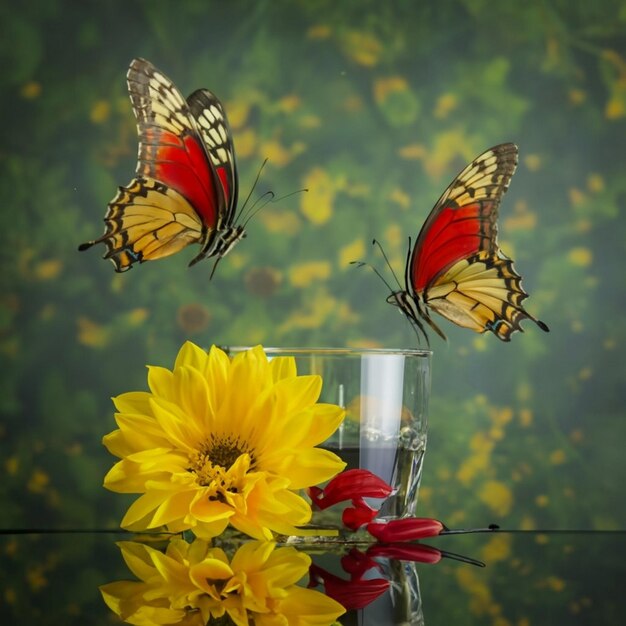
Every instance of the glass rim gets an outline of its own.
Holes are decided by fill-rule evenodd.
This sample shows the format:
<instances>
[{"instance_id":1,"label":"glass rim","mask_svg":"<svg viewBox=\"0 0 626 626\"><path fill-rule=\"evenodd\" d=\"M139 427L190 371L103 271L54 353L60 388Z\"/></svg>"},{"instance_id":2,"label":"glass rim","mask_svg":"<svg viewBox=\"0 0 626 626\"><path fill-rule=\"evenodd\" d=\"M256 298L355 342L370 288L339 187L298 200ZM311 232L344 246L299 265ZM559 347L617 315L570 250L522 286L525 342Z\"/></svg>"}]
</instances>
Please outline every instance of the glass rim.
<instances>
[{"instance_id":1,"label":"glass rim","mask_svg":"<svg viewBox=\"0 0 626 626\"><path fill-rule=\"evenodd\" d=\"M278 356L282 354L290 356L352 356L383 355L431 357L433 353L432 350L422 349L369 348L347 347L294 347L262 346L265 353L269 356ZM255 346L221 346L226 353L233 352L241 352L252 349Z\"/></svg>"}]
</instances>

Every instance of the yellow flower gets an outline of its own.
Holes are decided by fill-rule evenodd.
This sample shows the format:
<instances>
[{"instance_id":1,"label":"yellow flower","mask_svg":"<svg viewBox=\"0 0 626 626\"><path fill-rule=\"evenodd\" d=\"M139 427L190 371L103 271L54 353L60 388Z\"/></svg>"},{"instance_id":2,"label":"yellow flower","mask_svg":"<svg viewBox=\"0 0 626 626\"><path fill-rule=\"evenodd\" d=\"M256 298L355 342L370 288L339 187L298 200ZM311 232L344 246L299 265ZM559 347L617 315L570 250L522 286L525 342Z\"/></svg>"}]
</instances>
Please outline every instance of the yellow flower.
<instances>
[{"instance_id":1,"label":"yellow flower","mask_svg":"<svg viewBox=\"0 0 626 626\"><path fill-rule=\"evenodd\" d=\"M407 81L403 77L397 76L393 76L389 77L376 79L373 87L374 99L378 105L382 104L392 95L396 92L403 92L408 90L409 88Z\"/></svg>"},{"instance_id":2,"label":"yellow flower","mask_svg":"<svg viewBox=\"0 0 626 626\"><path fill-rule=\"evenodd\" d=\"M511 509L513 502L513 496L508 486L501 482L494 480L490 480L485 483L479 493L479 499L487 505L492 511L501 516L507 515Z\"/></svg>"},{"instance_id":3,"label":"yellow flower","mask_svg":"<svg viewBox=\"0 0 626 626\"><path fill-rule=\"evenodd\" d=\"M104 100L99 100L93 104L90 113L90 118L92 122L96 124L100 124L104 122L110 117L111 107L110 103Z\"/></svg>"},{"instance_id":4,"label":"yellow flower","mask_svg":"<svg viewBox=\"0 0 626 626\"><path fill-rule=\"evenodd\" d=\"M365 245L362 238L358 238L344 246L339 251L339 266L342 268L348 268L351 262L360 260L365 254Z\"/></svg>"},{"instance_id":5,"label":"yellow flower","mask_svg":"<svg viewBox=\"0 0 626 626\"><path fill-rule=\"evenodd\" d=\"M241 130L238 134L236 142L237 150L237 156L240 158L247 158L253 155L256 149L257 141L257 137L255 131L249 128Z\"/></svg>"},{"instance_id":6,"label":"yellow flower","mask_svg":"<svg viewBox=\"0 0 626 626\"><path fill-rule=\"evenodd\" d=\"M434 116L439 119L443 119L447 118L449 114L457 108L459 99L454 93L447 93L442 95L438 98L434 112Z\"/></svg>"},{"instance_id":7,"label":"yellow flower","mask_svg":"<svg viewBox=\"0 0 626 626\"><path fill-rule=\"evenodd\" d=\"M316 167L309 172L304 180L304 186L309 192L301 195L301 211L313 224L320 225L328 221L332 215L333 209L333 204L336 191L334 182L326 171L318 167Z\"/></svg>"},{"instance_id":8,"label":"yellow flower","mask_svg":"<svg viewBox=\"0 0 626 626\"><path fill-rule=\"evenodd\" d=\"M304 288L310 286L311 283L317 280L324 280L328 279L331 273L331 264L327 261L310 261L292 266L289 271L289 278L292 286Z\"/></svg>"},{"instance_id":9,"label":"yellow flower","mask_svg":"<svg viewBox=\"0 0 626 626\"><path fill-rule=\"evenodd\" d=\"M360 65L367 67L372 67L378 64L383 48L382 44L373 34L359 31L352 30L345 33L342 38L341 42L344 53L351 59Z\"/></svg>"},{"instance_id":10,"label":"yellow flower","mask_svg":"<svg viewBox=\"0 0 626 626\"><path fill-rule=\"evenodd\" d=\"M83 317L79 317L77 321L78 331L78 341L83 345L94 348L102 348L106 346L110 339L110 329L87 318Z\"/></svg>"},{"instance_id":11,"label":"yellow flower","mask_svg":"<svg viewBox=\"0 0 626 626\"><path fill-rule=\"evenodd\" d=\"M331 30L329 26L322 24L318 24L310 27L307 33L307 37L311 39L325 39L329 37L331 33Z\"/></svg>"},{"instance_id":12,"label":"yellow flower","mask_svg":"<svg viewBox=\"0 0 626 626\"><path fill-rule=\"evenodd\" d=\"M251 542L241 545L230 561L224 551L201 540L188 543L182 539L172 539L164 552L138 542L118 542L126 564L139 581L119 581L100 586L104 601L121 619L132 624L184 624L188 626L199 626L216 621L243 626L253 623L257 626L272 626L276 624L297 624L301 626L327 626L346 611L339 603L316 591L302 588L296 585L308 572L311 562L310 557L292 547L278 548L272 542Z\"/></svg>"},{"instance_id":13,"label":"yellow flower","mask_svg":"<svg viewBox=\"0 0 626 626\"><path fill-rule=\"evenodd\" d=\"M30 100L35 99L41 95L42 89L41 84L35 81L29 81L23 85L20 91L21 96L25 99Z\"/></svg>"},{"instance_id":14,"label":"yellow flower","mask_svg":"<svg viewBox=\"0 0 626 626\"><path fill-rule=\"evenodd\" d=\"M62 262L57 259L50 259L39 263L34 269L35 276L41 280L49 280L58 277L62 269Z\"/></svg>"},{"instance_id":15,"label":"yellow flower","mask_svg":"<svg viewBox=\"0 0 626 626\"><path fill-rule=\"evenodd\" d=\"M197 536L206 538L218 535L230 524L238 530L258 539L272 539L272 533L297 534L296 526L307 524L311 516L310 504L295 491L323 482L342 470L345 465L337 456L316 446L326 440L341 423L344 413L340 407L317 403L322 383L320 376L297 376L294 358L276 358L269 362L260 345L231 359L215 346L208 353L187 341L178 354L173 370L150 366L148 377L150 392L129 392L114 398L118 428L102 440L110 452L121 459L106 475L104 485L113 491L142 494L130 507L122 521L122 526L131 530L143 530L164 527L173 532L191 529Z\"/></svg>"},{"instance_id":16,"label":"yellow flower","mask_svg":"<svg viewBox=\"0 0 626 626\"><path fill-rule=\"evenodd\" d=\"M399 149L398 153L400 157L408 160L417 160L425 157L427 153L426 148L421 144L413 143L415 144L409 144Z\"/></svg>"},{"instance_id":17,"label":"yellow flower","mask_svg":"<svg viewBox=\"0 0 626 626\"><path fill-rule=\"evenodd\" d=\"M570 250L568 254L568 259L571 264L581 267L587 267L592 263L593 257L591 250L585 247L578 247Z\"/></svg>"}]
</instances>

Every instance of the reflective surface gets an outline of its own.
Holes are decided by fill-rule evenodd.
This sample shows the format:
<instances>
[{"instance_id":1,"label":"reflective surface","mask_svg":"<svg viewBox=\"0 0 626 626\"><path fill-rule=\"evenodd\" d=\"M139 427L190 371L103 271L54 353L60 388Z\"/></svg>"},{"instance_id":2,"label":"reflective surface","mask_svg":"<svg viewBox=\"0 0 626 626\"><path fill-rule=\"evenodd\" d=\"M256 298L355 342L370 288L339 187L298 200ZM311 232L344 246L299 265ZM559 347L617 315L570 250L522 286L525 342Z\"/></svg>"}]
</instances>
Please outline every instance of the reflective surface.
<instances>
[{"instance_id":1,"label":"reflective surface","mask_svg":"<svg viewBox=\"0 0 626 626\"><path fill-rule=\"evenodd\" d=\"M339 619L342 624L400 625L405 624L533 625L588 624L609 625L622 623L626 602L622 588L626 569L622 562L626 547L626 533L548 533L503 531L473 535L442 536L425 543L437 549L485 561L485 567L463 563L446 556L436 563L398 561L370 552L379 567L359 573L353 565L364 562L356 553L367 554L367 546L316 546L306 549L317 569L316 579L321 581L320 571L326 572L326 584L336 592L342 582L360 577L364 580L388 580L381 594L362 609L349 612ZM0 537L0 568L2 584L0 624L73 625L112 624L120 622L104 603L97 587L114 581L134 579L123 562L116 541L133 539L130 535L118 533L84 533L80 534L6 534ZM343 597L357 603L368 596L346 582ZM426 559L422 549L412 557Z\"/></svg>"}]
</instances>

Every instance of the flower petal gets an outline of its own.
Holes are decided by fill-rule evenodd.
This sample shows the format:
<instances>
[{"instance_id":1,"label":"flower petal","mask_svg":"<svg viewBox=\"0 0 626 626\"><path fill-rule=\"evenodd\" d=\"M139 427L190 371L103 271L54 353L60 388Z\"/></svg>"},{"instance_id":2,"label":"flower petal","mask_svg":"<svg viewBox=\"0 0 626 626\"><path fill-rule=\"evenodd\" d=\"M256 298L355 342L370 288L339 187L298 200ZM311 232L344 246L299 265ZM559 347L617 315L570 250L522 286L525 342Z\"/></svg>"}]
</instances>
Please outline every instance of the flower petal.
<instances>
[{"instance_id":1,"label":"flower petal","mask_svg":"<svg viewBox=\"0 0 626 626\"><path fill-rule=\"evenodd\" d=\"M439 535L445 526L438 520L429 518L402 518L404 519L391 520L385 523L369 523L366 528L369 533L378 540L387 543L410 541Z\"/></svg>"},{"instance_id":2,"label":"flower petal","mask_svg":"<svg viewBox=\"0 0 626 626\"><path fill-rule=\"evenodd\" d=\"M295 357L273 357L270 362L270 366L273 383L288 378L293 378L297 376Z\"/></svg>"}]
</instances>

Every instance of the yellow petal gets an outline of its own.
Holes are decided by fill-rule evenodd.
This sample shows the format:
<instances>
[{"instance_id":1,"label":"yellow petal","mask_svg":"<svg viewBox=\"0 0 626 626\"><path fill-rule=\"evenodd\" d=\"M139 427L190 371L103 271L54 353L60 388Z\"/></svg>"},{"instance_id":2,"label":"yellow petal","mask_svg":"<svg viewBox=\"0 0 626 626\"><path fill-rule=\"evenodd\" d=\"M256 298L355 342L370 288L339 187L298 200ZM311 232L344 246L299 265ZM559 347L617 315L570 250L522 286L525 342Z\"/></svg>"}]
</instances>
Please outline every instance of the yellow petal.
<instances>
[{"instance_id":1,"label":"yellow petal","mask_svg":"<svg viewBox=\"0 0 626 626\"><path fill-rule=\"evenodd\" d=\"M314 590L294 586L289 592L286 598L279 600L275 611L284 615L289 623L300 623L309 626L327 626L335 621L340 616L346 612L345 608L340 604L326 595ZM255 626L265 626L262 615Z\"/></svg>"},{"instance_id":2,"label":"yellow petal","mask_svg":"<svg viewBox=\"0 0 626 626\"><path fill-rule=\"evenodd\" d=\"M229 523L229 518L221 520L217 520L213 522L199 522L195 525L192 528L194 535L199 538L209 540L222 534L225 530Z\"/></svg>"},{"instance_id":3,"label":"yellow petal","mask_svg":"<svg viewBox=\"0 0 626 626\"><path fill-rule=\"evenodd\" d=\"M327 440L337 429L341 424L345 417L345 410L335 405L320 403L313 408L313 417L311 423L311 428L305 441L307 445L317 445Z\"/></svg>"},{"instance_id":4,"label":"yellow petal","mask_svg":"<svg viewBox=\"0 0 626 626\"><path fill-rule=\"evenodd\" d=\"M186 341L180 349L175 361L174 369L186 366L193 367L202 372L205 370L209 357L206 351L201 348L190 341Z\"/></svg>"},{"instance_id":5,"label":"yellow petal","mask_svg":"<svg viewBox=\"0 0 626 626\"><path fill-rule=\"evenodd\" d=\"M243 545L239 548L233 557L231 564L235 571L245 570L250 571L261 569L274 550L276 544L273 542L254 541Z\"/></svg>"},{"instance_id":6,"label":"yellow petal","mask_svg":"<svg viewBox=\"0 0 626 626\"><path fill-rule=\"evenodd\" d=\"M157 508L153 516L152 522L154 526L159 526L166 525L176 520L184 519L188 512L192 501L195 495L195 490L187 490L185 491L175 492Z\"/></svg>"},{"instance_id":7,"label":"yellow petal","mask_svg":"<svg viewBox=\"0 0 626 626\"><path fill-rule=\"evenodd\" d=\"M209 401L209 391L206 380L199 370L188 366L175 368L173 386L175 390L176 402L190 418L189 423L197 427L196 437L199 442L206 438L206 433L212 430L211 425L208 420L210 408Z\"/></svg>"},{"instance_id":8,"label":"yellow petal","mask_svg":"<svg viewBox=\"0 0 626 626\"><path fill-rule=\"evenodd\" d=\"M209 500L207 496L203 491L199 491L196 496L189 509L195 518L202 522L212 523L217 521L228 520L234 513L231 507L218 501Z\"/></svg>"},{"instance_id":9,"label":"yellow petal","mask_svg":"<svg viewBox=\"0 0 626 626\"><path fill-rule=\"evenodd\" d=\"M166 369L166 368L154 366L148 366L148 384L151 391L154 396L160 396L169 400L172 396L172 387L173 373Z\"/></svg>"},{"instance_id":10,"label":"yellow petal","mask_svg":"<svg viewBox=\"0 0 626 626\"><path fill-rule=\"evenodd\" d=\"M147 392L128 392L113 398L113 402L117 410L121 413L129 413L136 414L151 415L151 411L149 401L151 394Z\"/></svg>"},{"instance_id":11,"label":"yellow petal","mask_svg":"<svg viewBox=\"0 0 626 626\"><path fill-rule=\"evenodd\" d=\"M150 547L144 544L133 541L122 541L116 543L121 550L123 558L127 566L134 575L141 580L148 580L156 572L152 561L150 557Z\"/></svg>"},{"instance_id":12,"label":"yellow petal","mask_svg":"<svg viewBox=\"0 0 626 626\"><path fill-rule=\"evenodd\" d=\"M274 382L278 382L280 380L288 378L294 378L297 374L295 358L291 357L273 357L270 362L270 367L272 374L272 378Z\"/></svg>"},{"instance_id":13,"label":"yellow petal","mask_svg":"<svg viewBox=\"0 0 626 626\"><path fill-rule=\"evenodd\" d=\"M198 449L198 444L203 441L203 437L198 435L198 430L197 426L190 417L184 414L179 406L173 403L164 400L160 398L153 398L151 401L152 410L159 425L162 429L168 441L174 446L183 451L192 452Z\"/></svg>"},{"instance_id":14,"label":"yellow petal","mask_svg":"<svg viewBox=\"0 0 626 626\"><path fill-rule=\"evenodd\" d=\"M267 560L264 570L264 576L269 587L283 588L295 584L308 573L311 562L311 557L307 554L303 553L292 547L278 549L273 551Z\"/></svg>"},{"instance_id":15,"label":"yellow petal","mask_svg":"<svg viewBox=\"0 0 626 626\"><path fill-rule=\"evenodd\" d=\"M275 384L275 389L276 393L284 396L286 403L285 410L289 413L310 407L318 400L322 386L322 380L320 376L316 375L307 375L294 378L284 379Z\"/></svg>"},{"instance_id":16,"label":"yellow petal","mask_svg":"<svg viewBox=\"0 0 626 626\"><path fill-rule=\"evenodd\" d=\"M132 527L133 530L138 530L136 525L141 522L141 526L143 530L153 528L159 525L152 523L152 516L154 512L162 502L168 498L170 494L166 492L156 491L151 491L140 496L129 508L121 522L121 526L125 528Z\"/></svg>"},{"instance_id":17,"label":"yellow petal","mask_svg":"<svg viewBox=\"0 0 626 626\"><path fill-rule=\"evenodd\" d=\"M120 413L115 415L116 421L120 429L118 432L123 441L118 441L114 437L110 442L114 447L109 447L106 442L105 444L111 453L121 457L136 451L148 448L167 448L172 446L166 437L164 432L154 417L134 414L122 414ZM115 451L115 445L123 447L124 451ZM108 441L106 436L103 441Z\"/></svg>"},{"instance_id":18,"label":"yellow petal","mask_svg":"<svg viewBox=\"0 0 626 626\"><path fill-rule=\"evenodd\" d=\"M223 402L227 388L227 384L230 374L231 363L229 357L221 350L213 346L210 351L207 366L203 372L207 382L208 394L207 400L210 412L214 415L218 412L219 408Z\"/></svg>"},{"instance_id":19,"label":"yellow petal","mask_svg":"<svg viewBox=\"0 0 626 626\"><path fill-rule=\"evenodd\" d=\"M285 466L282 470L290 479L292 489L301 489L321 483L333 477L344 469L346 465L338 456L327 450L316 448L300 451L289 465Z\"/></svg>"},{"instance_id":20,"label":"yellow petal","mask_svg":"<svg viewBox=\"0 0 626 626\"><path fill-rule=\"evenodd\" d=\"M227 564L218 559L207 559L201 563L193 566L189 570L189 577L196 586L206 592L211 593L212 584L207 581L222 580L232 577L234 573L232 568Z\"/></svg>"}]
</instances>

